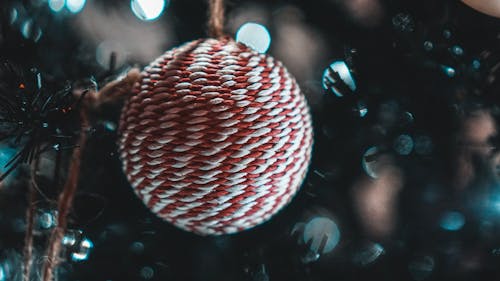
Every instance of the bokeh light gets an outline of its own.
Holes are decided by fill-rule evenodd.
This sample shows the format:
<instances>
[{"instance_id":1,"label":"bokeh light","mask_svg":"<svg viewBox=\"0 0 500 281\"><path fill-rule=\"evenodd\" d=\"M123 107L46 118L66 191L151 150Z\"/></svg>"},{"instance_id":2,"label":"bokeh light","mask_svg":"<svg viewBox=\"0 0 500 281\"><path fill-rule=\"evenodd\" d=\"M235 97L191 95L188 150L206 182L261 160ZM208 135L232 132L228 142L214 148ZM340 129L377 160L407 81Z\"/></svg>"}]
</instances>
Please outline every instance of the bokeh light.
<instances>
[{"instance_id":1,"label":"bokeh light","mask_svg":"<svg viewBox=\"0 0 500 281\"><path fill-rule=\"evenodd\" d=\"M168 23L169 18L161 21L151 21L146 23L138 20L128 7L122 7L126 10L114 11L107 11L94 1L87 1L85 7L80 16L74 18L75 27L83 37L85 41L99 47L96 54L98 64L109 70L110 54L115 51L116 56L116 70L129 60L132 62L146 65L165 51L165 47L177 40L172 29L173 25Z\"/></svg>"},{"instance_id":2,"label":"bokeh light","mask_svg":"<svg viewBox=\"0 0 500 281\"><path fill-rule=\"evenodd\" d=\"M13 148L11 148L7 146L0 146L0 172L4 172L6 171L6 167L5 166L16 153L17 150Z\"/></svg>"},{"instance_id":3,"label":"bokeh light","mask_svg":"<svg viewBox=\"0 0 500 281\"><path fill-rule=\"evenodd\" d=\"M81 241L79 249L76 252L72 253L71 257L73 261L82 261L87 260L91 250L92 250L93 246L93 243L87 238L85 238Z\"/></svg>"},{"instance_id":4,"label":"bokeh light","mask_svg":"<svg viewBox=\"0 0 500 281\"><path fill-rule=\"evenodd\" d=\"M377 152L380 151L376 148L372 154L369 148L364 159L368 164L367 172L371 179L367 178L362 178L353 185L355 207L364 231L368 236L378 239L388 237L392 234L397 225L398 213L398 205L400 192L403 187L403 179L401 170L394 163L389 155Z\"/></svg>"},{"instance_id":5,"label":"bokeh light","mask_svg":"<svg viewBox=\"0 0 500 281\"><path fill-rule=\"evenodd\" d=\"M402 32L413 32L415 29L415 23L413 18L411 15L404 13L399 13L392 18L392 23L394 28L399 31Z\"/></svg>"},{"instance_id":6,"label":"bokeh light","mask_svg":"<svg viewBox=\"0 0 500 281\"><path fill-rule=\"evenodd\" d=\"M359 24L366 26L373 26L379 24L382 19L384 15L384 8L382 4L383 1L377 0L332 0L337 3L347 12L346 15L350 17L354 20Z\"/></svg>"},{"instance_id":7,"label":"bokeh light","mask_svg":"<svg viewBox=\"0 0 500 281\"><path fill-rule=\"evenodd\" d=\"M236 34L236 41L244 44L250 47L260 53L264 53L268 50L271 43L271 37L269 32L267 28L263 25L257 23L249 22L242 25L238 30Z\"/></svg>"},{"instance_id":8,"label":"bokeh light","mask_svg":"<svg viewBox=\"0 0 500 281\"><path fill-rule=\"evenodd\" d=\"M82 236L82 232L79 230L68 230L66 234L64 235L61 243L66 246L71 247L75 245L78 239Z\"/></svg>"},{"instance_id":9,"label":"bokeh light","mask_svg":"<svg viewBox=\"0 0 500 281\"><path fill-rule=\"evenodd\" d=\"M11 24L15 23L18 18L18 12L16 8L12 8L10 11L9 16L9 23Z\"/></svg>"},{"instance_id":10,"label":"bokeh light","mask_svg":"<svg viewBox=\"0 0 500 281\"><path fill-rule=\"evenodd\" d=\"M362 266L366 266L375 262L381 255L385 253L385 251L382 245L381 245L377 243L369 242L364 244L358 249L353 254L353 258L352 258L354 263Z\"/></svg>"},{"instance_id":11,"label":"bokeh light","mask_svg":"<svg viewBox=\"0 0 500 281\"><path fill-rule=\"evenodd\" d=\"M409 155L412 151L414 147L414 143L412 137L406 134L401 134L403 135L398 136L394 142L393 147L396 152L401 155Z\"/></svg>"},{"instance_id":12,"label":"bokeh light","mask_svg":"<svg viewBox=\"0 0 500 281\"><path fill-rule=\"evenodd\" d=\"M48 5L51 10L56 13L62 11L65 5L65 0L48 0Z\"/></svg>"},{"instance_id":13,"label":"bokeh light","mask_svg":"<svg viewBox=\"0 0 500 281\"><path fill-rule=\"evenodd\" d=\"M22 258L19 252L13 250L3 246L0 252L1 257L0 258L0 281L7 281L20 280L21 275L19 275L19 269L22 265Z\"/></svg>"},{"instance_id":14,"label":"bokeh light","mask_svg":"<svg viewBox=\"0 0 500 281\"><path fill-rule=\"evenodd\" d=\"M378 176L377 172L379 171L377 160L377 155L379 154L379 150L377 147L373 146L366 150L362 158L362 166L367 175L368 175L372 178L376 179Z\"/></svg>"},{"instance_id":15,"label":"bokeh light","mask_svg":"<svg viewBox=\"0 0 500 281\"><path fill-rule=\"evenodd\" d=\"M143 243L138 241L131 243L130 250L131 252L138 255L143 253L145 248Z\"/></svg>"},{"instance_id":16,"label":"bokeh light","mask_svg":"<svg viewBox=\"0 0 500 281\"><path fill-rule=\"evenodd\" d=\"M500 3L496 0L463 0L461 1L474 9L485 14L495 17L500 18Z\"/></svg>"},{"instance_id":17,"label":"bokeh light","mask_svg":"<svg viewBox=\"0 0 500 281\"><path fill-rule=\"evenodd\" d=\"M148 280L153 278L154 276L154 270L152 268L148 266L144 266L140 271L140 274L142 278Z\"/></svg>"},{"instance_id":18,"label":"bokeh light","mask_svg":"<svg viewBox=\"0 0 500 281\"><path fill-rule=\"evenodd\" d=\"M324 90L331 90L336 96L341 97L345 95L340 84L342 82L352 91L356 91L356 84L354 79L347 65L344 61L334 61L329 67L324 70L322 82ZM342 81L338 81L339 77Z\"/></svg>"},{"instance_id":19,"label":"bokeh light","mask_svg":"<svg viewBox=\"0 0 500 281\"><path fill-rule=\"evenodd\" d=\"M441 66L442 70L447 76L451 78L455 76L456 72L455 69L449 66Z\"/></svg>"},{"instance_id":20,"label":"bokeh light","mask_svg":"<svg viewBox=\"0 0 500 281\"><path fill-rule=\"evenodd\" d=\"M84 7L86 2L86 0L66 0L66 6L69 11L73 13L77 13L81 11Z\"/></svg>"},{"instance_id":21,"label":"bokeh light","mask_svg":"<svg viewBox=\"0 0 500 281\"><path fill-rule=\"evenodd\" d=\"M127 56L126 51L121 44L115 41L102 41L98 46L96 50L96 59L99 64L105 69L109 69L111 60L114 60L115 67L121 67L125 61Z\"/></svg>"},{"instance_id":22,"label":"bokeh light","mask_svg":"<svg viewBox=\"0 0 500 281\"><path fill-rule=\"evenodd\" d=\"M104 123L103 121L104 128L109 131L111 132L115 131L117 127L116 123L115 123L111 121L105 121Z\"/></svg>"},{"instance_id":23,"label":"bokeh light","mask_svg":"<svg viewBox=\"0 0 500 281\"><path fill-rule=\"evenodd\" d=\"M455 211L449 211L451 212L446 212L441 219L440 224L441 227L446 230L451 231L457 231L461 229L464 225L465 224L465 220L464 216L460 213Z\"/></svg>"},{"instance_id":24,"label":"bokeh light","mask_svg":"<svg viewBox=\"0 0 500 281\"><path fill-rule=\"evenodd\" d=\"M356 106L355 110L356 110L360 118L361 117L365 117L368 113L368 108L364 102L360 101L359 101Z\"/></svg>"},{"instance_id":25,"label":"bokeh light","mask_svg":"<svg viewBox=\"0 0 500 281\"><path fill-rule=\"evenodd\" d=\"M424 46L424 50L429 51L430 51L434 48L434 44L430 41L425 41L423 45Z\"/></svg>"},{"instance_id":26,"label":"bokeh light","mask_svg":"<svg viewBox=\"0 0 500 281\"><path fill-rule=\"evenodd\" d=\"M481 62L477 59L476 59L472 61L472 67L476 70L480 69L481 65Z\"/></svg>"},{"instance_id":27,"label":"bokeh light","mask_svg":"<svg viewBox=\"0 0 500 281\"><path fill-rule=\"evenodd\" d=\"M434 269L435 264L434 259L433 257L429 256L420 256L422 257L417 257L415 258L409 263L408 268L409 271L414 280L419 281L426 279L431 274Z\"/></svg>"},{"instance_id":28,"label":"bokeh light","mask_svg":"<svg viewBox=\"0 0 500 281\"><path fill-rule=\"evenodd\" d=\"M57 224L57 211L55 210L40 210L37 215L37 220L36 218L37 226L41 229L50 229L56 226Z\"/></svg>"},{"instance_id":29,"label":"bokeh light","mask_svg":"<svg viewBox=\"0 0 500 281\"><path fill-rule=\"evenodd\" d=\"M417 136L415 139L415 143L414 148L416 153L422 155L427 155L431 153L433 148L433 146L432 139L428 136Z\"/></svg>"},{"instance_id":30,"label":"bokeh light","mask_svg":"<svg viewBox=\"0 0 500 281\"><path fill-rule=\"evenodd\" d=\"M151 21L157 19L163 12L169 1L161 0L131 0L131 8L134 14L140 19L146 21Z\"/></svg>"},{"instance_id":31,"label":"bokeh light","mask_svg":"<svg viewBox=\"0 0 500 281\"><path fill-rule=\"evenodd\" d=\"M40 39L42 35L42 30L34 23L32 19L28 19L22 24L21 28L21 32L24 38L29 40L33 40L34 42L38 42Z\"/></svg>"},{"instance_id":32,"label":"bokeh light","mask_svg":"<svg viewBox=\"0 0 500 281\"><path fill-rule=\"evenodd\" d=\"M328 218L324 217L316 217L307 223L304 230L303 239L304 243L310 245L310 250L314 253L318 253L322 254L327 253L333 250L337 245L340 240L340 232L338 227L336 223L332 220Z\"/></svg>"},{"instance_id":33,"label":"bokeh light","mask_svg":"<svg viewBox=\"0 0 500 281\"><path fill-rule=\"evenodd\" d=\"M456 45L452 47L451 50L452 53L458 56L460 56L464 54L464 50L460 46Z\"/></svg>"}]
</instances>

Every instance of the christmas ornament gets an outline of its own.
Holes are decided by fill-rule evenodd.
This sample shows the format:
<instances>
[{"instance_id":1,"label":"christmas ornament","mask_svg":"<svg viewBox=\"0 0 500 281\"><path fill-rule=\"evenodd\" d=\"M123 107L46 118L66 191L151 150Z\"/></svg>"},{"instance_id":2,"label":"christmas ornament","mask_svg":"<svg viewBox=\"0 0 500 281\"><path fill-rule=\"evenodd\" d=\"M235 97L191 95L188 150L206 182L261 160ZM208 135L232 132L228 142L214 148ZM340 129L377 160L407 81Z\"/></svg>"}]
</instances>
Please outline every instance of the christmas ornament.
<instances>
[{"instance_id":1,"label":"christmas ornament","mask_svg":"<svg viewBox=\"0 0 500 281\"><path fill-rule=\"evenodd\" d=\"M233 233L250 228L267 220L289 202L299 187L305 175L310 157L312 141L311 119L306 101L295 80L280 62L267 55L261 54L225 36L218 39L202 39L190 42L167 52L145 68L132 96L125 105L121 117L119 146L124 170L135 192L154 213L180 228L203 235Z\"/></svg>"}]
</instances>

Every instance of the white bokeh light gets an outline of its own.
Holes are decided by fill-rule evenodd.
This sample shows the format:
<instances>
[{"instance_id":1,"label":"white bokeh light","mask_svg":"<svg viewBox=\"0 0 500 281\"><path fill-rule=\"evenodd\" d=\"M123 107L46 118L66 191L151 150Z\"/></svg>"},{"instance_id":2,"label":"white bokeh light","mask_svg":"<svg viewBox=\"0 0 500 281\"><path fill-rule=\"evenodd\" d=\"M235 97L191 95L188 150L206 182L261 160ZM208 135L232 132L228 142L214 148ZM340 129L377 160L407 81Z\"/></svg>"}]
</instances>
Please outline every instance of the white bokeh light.
<instances>
[{"instance_id":1,"label":"white bokeh light","mask_svg":"<svg viewBox=\"0 0 500 281\"><path fill-rule=\"evenodd\" d=\"M48 3L49 8L53 11L55 12L59 12L63 9L65 4L65 0L49 0Z\"/></svg>"},{"instance_id":2,"label":"white bokeh light","mask_svg":"<svg viewBox=\"0 0 500 281\"><path fill-rule=\"evenodd\" d=\"M71 255L73 261L77 261L75 262L87 260L89 256L89 254L93 247L93 243L89 240L90 239L84 238L81 243L79 249Z\"/></svg>"},{"instance_id":3,"label":"white bokeh light","mask_svg":"<svg viewBox=\"0 0 500 281\"><path fill-rule=\"evenodd\" d=\"M162 13L165 8L167 0L131 0L131 8L134 14L140 19L145 21L149 21L157 19Z\"/></svg>"},{"instance_id":4,"label":"white bokeh light","mask_svg":"<svg viewBox=\"0 0 500 281\"><path fill-rule=\"evenodd\" d=\"M269 32L266 27L260 24L256 23L249 22L242 25L238 30L236 34L236 41L244 44L252 48L260 53L265 53L268 49L270 45L271 41L271 37Z\"/></svg>"},{"instance_id":5,"label":"white bokeh light","mask_svg":"<svg viewBox=\"0 0 500 281\"><path fill-rule=\"evenodd\" d=\"M331 85L335 85L338 81L335 81L334 77L331 76L333 72L337 72L340 78L352 91L356 91L356 84L354 79L347 65L344 61L335 61L324 71L323 76L323 88L327 90L331 89L337 97L342 97L344 94L335 87L331 87Z\"/></svg>"},{"instance_id":6,"label":"white bokeh light","mask_svg":"<svg viewBox=\"0 0 500 281\"><path fill-rule=\"evenodd\" d=\"M69 11L73 13L77 13L81 11L84 7L86 3L86 0L66 0L66 6Z\"/></svg>"},{"instance_id":7,"label":"white bokeh light","mask_svg":"<svg viewBox=\"0 0 500 281\"><path fill-rule=\"evenodd\" d=\"M112 57L113 52L114 53L115 67L119 67L123 65L127 58L128 54L123 45L118 42L110 40L102 41L97 47L96 52L96 59L99 64L105 69L109 69Z\"/></svg>"},{"instance_id":8,"label":"white bokeh light","mask_svg":"<svg viewBox=\"0 0 500 281\"><path fill-rule=\"evenodd\" d=\"M309 245L310 250L316 253L322 254L327 253L331 251L336 247L340 240L340 232L338 227L336 223L332 220L328 218L324 217L315 217L305 225L303 236L303 242Z\"/></svg>"}]
</instances>

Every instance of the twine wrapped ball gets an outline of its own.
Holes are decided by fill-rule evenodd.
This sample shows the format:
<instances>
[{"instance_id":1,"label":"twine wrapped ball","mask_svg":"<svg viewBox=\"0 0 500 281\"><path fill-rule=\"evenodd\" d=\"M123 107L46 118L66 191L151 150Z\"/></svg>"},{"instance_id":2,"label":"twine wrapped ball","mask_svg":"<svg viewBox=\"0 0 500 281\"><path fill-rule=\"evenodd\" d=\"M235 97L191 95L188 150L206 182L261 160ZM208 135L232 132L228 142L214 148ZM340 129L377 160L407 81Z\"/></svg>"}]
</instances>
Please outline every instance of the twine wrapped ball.
<instances>
[{"instance_id":1,"label":"twine wrapped ball","mask_svg":"<svg viewBox=\"0 0 500 281\"><path fill-rule=\"evenodd\" d=\"M308 106L295 80L280 62L267 55L260 54L246 46L226 37L219 39L202 39L190 42L168 51L145 68L133 93L124 106L121 117L119 147L125 173L135 192L153 213L182 229L203 235L229 234L251 228L269 219L289 202L301 185L309 163L312 145L312 124Z\"/></svg>"}]
</instances>

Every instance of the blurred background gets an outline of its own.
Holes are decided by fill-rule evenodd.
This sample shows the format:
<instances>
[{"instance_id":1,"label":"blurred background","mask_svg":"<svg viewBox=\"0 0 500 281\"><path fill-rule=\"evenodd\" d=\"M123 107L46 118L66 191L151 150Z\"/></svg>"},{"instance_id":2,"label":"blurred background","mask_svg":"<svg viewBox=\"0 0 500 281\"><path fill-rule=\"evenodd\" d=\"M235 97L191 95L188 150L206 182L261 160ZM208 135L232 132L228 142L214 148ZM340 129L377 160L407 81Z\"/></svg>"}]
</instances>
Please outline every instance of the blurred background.
<instances>
[{"instance_id":1,"label":"blurred background","mask_svg":"<svg viewBox=\"0 0 500 281\"><path fill-rule=\"evenodd\" d=\"M57 271L58 280L250 280L254 281L287 280L496 280L500 275L500 160L498 128L500 113L500 19L494 9L486 15L459 1L361 0L231 0L226 2L226 33L237 40L281 60L298 81L312 109L315 132L313 160L301 190L288 206L267 223L237 235L202 237L179 230L154 216L134 194L122 171L116 151L117 127L121 105L111 105L93 113L94 126L83 158L82 175L68 230L63 240L65 261ZM0 23L0 58L24 69L28 80L33 69L42 74L44 83L56 90L68 85L100 87L134 67L144 67L165 51L182 43L206 36L207 1L198 0L2 0ZM25 229L26 170L21 167L0 184L0 281L21 280L22 250ZM34 268L40 268L47 236L56 223L57 209L54 199L62 182L52 173L55 165L67 166L68 156L56 145L40 157L39 183L41 192L36 211ZM0 171L18 149L6 140L0 143Z\"/></svg>"}]
</instances>

